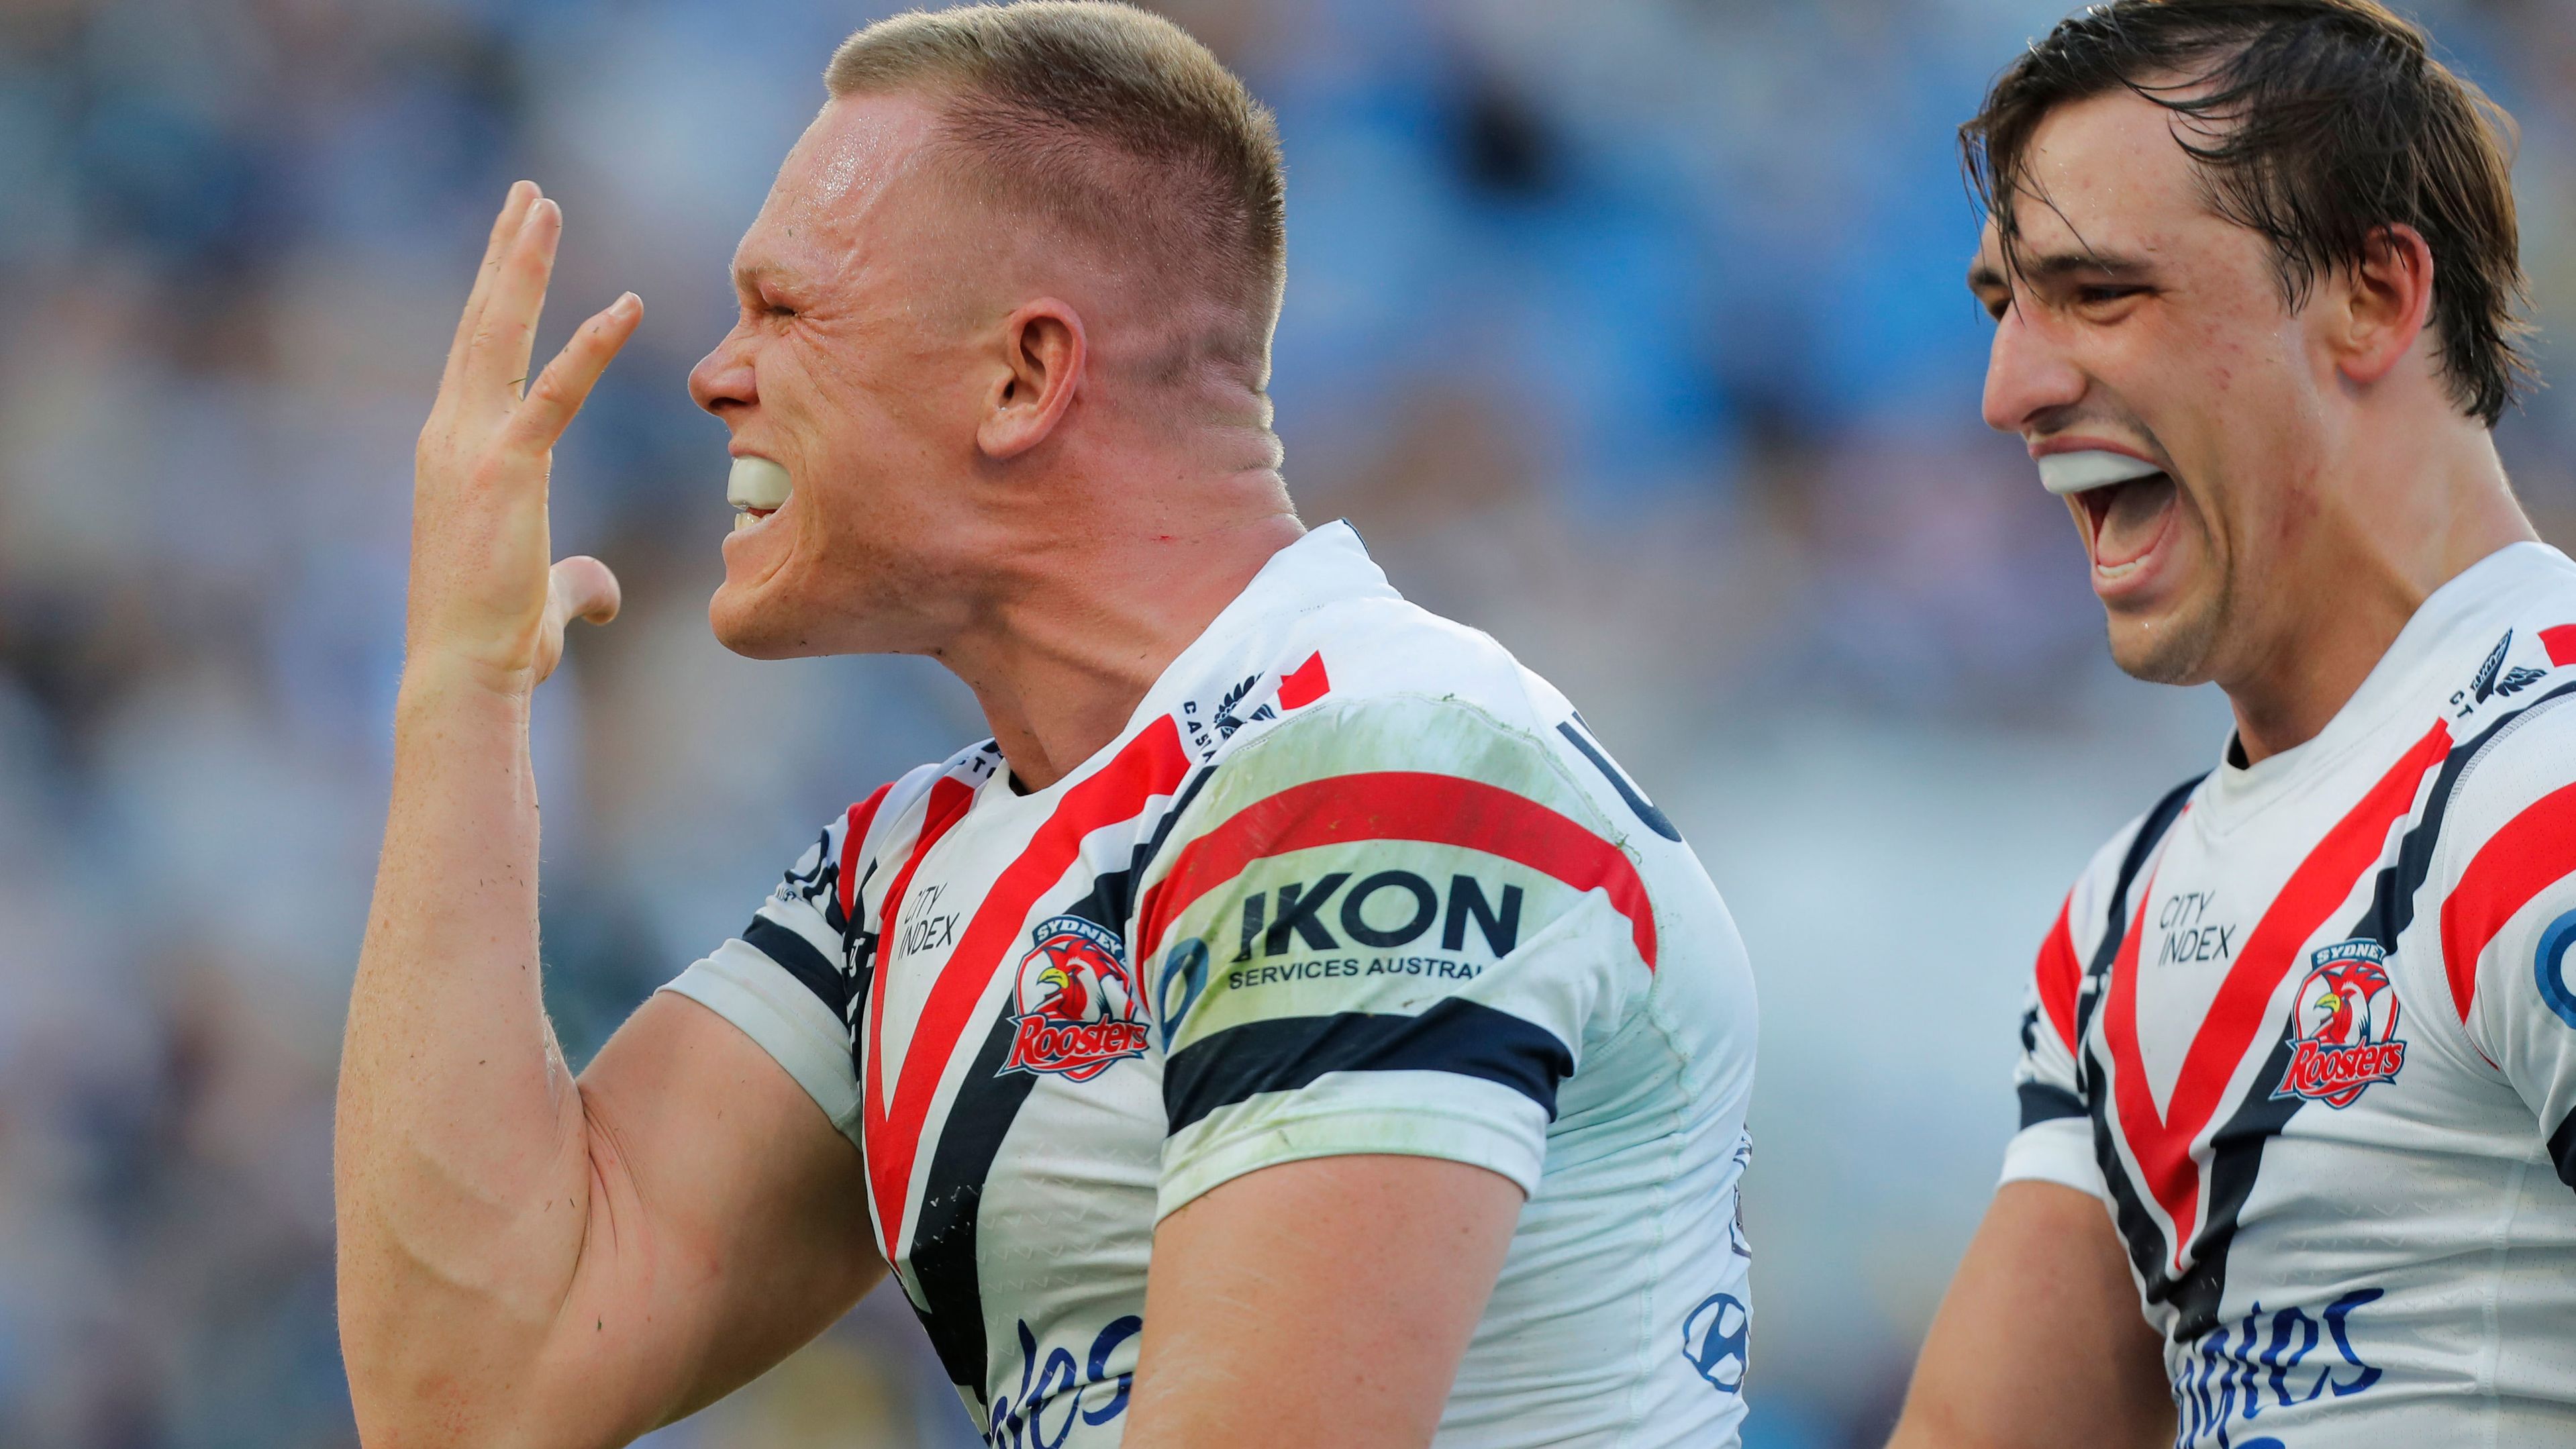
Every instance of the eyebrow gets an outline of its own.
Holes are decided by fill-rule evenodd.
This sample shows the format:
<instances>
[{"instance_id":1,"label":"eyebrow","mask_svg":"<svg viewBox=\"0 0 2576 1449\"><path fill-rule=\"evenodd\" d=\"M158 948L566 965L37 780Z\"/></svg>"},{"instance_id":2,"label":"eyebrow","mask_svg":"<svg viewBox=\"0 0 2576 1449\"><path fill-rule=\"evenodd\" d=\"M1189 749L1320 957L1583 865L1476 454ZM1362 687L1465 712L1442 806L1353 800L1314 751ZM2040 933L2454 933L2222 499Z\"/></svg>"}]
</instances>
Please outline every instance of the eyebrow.
<instances>
[{"instance_id":1,"label":"eyebrow","mask_svg":"<svg viewBox=\"0 0 2576 1449\"><path fill-rule=\"evenodd\" d=\"M2069 249L2028 256L2009 264L2008 272L2036 285L2058 282L2074 276L2101 277L2117 280L2137 280L2153 275L2154 267L2144 258L2093 249ZM1982 259L1972 267L1966 282L1971 289L1998 288L2007 284L2006 270Z\"/></svg>"}]
</instances>

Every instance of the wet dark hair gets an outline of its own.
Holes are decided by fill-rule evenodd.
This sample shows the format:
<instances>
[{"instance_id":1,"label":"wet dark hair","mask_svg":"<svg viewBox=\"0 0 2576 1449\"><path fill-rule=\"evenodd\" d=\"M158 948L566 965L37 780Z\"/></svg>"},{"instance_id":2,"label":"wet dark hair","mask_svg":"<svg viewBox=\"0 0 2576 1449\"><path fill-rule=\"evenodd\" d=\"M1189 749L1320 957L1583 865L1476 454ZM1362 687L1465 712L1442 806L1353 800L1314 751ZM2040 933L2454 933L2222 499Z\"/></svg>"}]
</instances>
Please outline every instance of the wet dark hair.
<instances>
[{"instance_id":1,"label":"wet dark hair","mask_svg":"<svg viewBox=\"0 0 2576 1449\"><path fill-rule=\"evenodd\" d=\"M2172 112L2176 141L2199 164L2213 210L2270 241L2287 305L2302 306L2321 274L2362 265L2385 228L2404 224L2424 236L2434 263L2433 317L2443 373L2460 408L2491 427L2536 377L2524 347L2527 299L2509 171L2513 123L2498 105L2430 55L2426 33L2373 0L2114 0L2064 20L2002 73L1960 135L1964 166L2002 241L2009 266L2018 240L2013 201L2028 192L2023 174L2027 147L2048 112L2122 87Z\"/></svg>"}]
</instances>

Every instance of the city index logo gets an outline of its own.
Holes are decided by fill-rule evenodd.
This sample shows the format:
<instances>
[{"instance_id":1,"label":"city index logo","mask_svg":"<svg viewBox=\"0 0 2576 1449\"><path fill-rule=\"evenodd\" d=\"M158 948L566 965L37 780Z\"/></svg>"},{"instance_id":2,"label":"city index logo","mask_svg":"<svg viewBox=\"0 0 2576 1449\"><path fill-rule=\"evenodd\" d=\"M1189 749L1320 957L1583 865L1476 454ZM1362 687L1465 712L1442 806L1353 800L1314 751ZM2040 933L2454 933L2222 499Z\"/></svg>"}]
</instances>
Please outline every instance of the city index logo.
<instances>
[{"instance_id":1,"label":"city index logo","mask_svg":"<svg viewBox=\"0 0 2576 1449\"><path fill-rule=\"evenodd\" d=\"M2318 949L2292 1003L2288 1030L2294 1053L2273 1098L2297 1097L2320 1101L2338 1109L2349 1106L2370 1084L2393 1080L2405 1063L2406 1043L2395 1037L2400 1006L2385 964L2386 951L2379 941L2357 938Z\"/></svg>"},{"instance_id":2,"label":"city index logo","mask_svg":"<svg viewBox=\"0 0 2576 1449\"><path fill-rule=\"evenodd\" d=\"M1047 919L1033 931L1034 945L1019 963L1016 990L1017 1015L1011 1047L1000 1073L1019 1071L1056 1074L1073 1081L1089 1080L1118 1060L1141 1055L1148 1044L1148 1030L1119 934L1086 918L1067 915Z\"/></svg>"},{"instance_id":3,"label":"city index logo","mask_svg":"<svg viewBox=\"0 0 2576 1449\"><path fill-rule=\"evenodd\" d=\"M1445 894L1429 879L1408 871L1386 869L1352 884L1350 872L1333 872L1311 883L1289 882L1270 892L1253 892L1243 903L1238 963L1252 960L1257 946L1264 956L1287 955L1295 942L1314 950L1335 950L1343 946L1327 926L1326 908L1340 897L1332 917L1350 940L1372 948L1396 948L1420 939L1439 923L1441 950L1463 951L1471 923L1497 958L1517 947L1524 893L1518 885L1504 885L1498 903L1473 876L1451 875Z\"/></svg>"}]
</instances>

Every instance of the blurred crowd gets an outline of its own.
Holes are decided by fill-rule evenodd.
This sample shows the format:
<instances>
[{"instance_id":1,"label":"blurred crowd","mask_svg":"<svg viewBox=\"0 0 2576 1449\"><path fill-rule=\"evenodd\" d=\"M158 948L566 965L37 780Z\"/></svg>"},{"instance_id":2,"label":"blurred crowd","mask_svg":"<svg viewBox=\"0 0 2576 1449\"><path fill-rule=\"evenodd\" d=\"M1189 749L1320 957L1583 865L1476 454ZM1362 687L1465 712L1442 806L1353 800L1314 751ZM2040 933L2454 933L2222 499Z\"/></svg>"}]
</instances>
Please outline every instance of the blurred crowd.
<instances>
[{"instance_id":1,"label":"blurred crowd","mask_svg":"<svg viewBox=\"0 0 2576 1449\"><path fill-rule=\"evenodd\" d=\"M820 94L821 61L870 5L806 0L0 0L0 1443L134 1449L352 1444L332 1317L328 1126L339 1026L374 868L400 651L410 452L489 214L514 176L537 177L568 215L549 340L626 287L649 316L557 460L557 547L601 554L626 582L627 616L582 636L538 707L549 997L568 1050L585 1057L639 998L734 929L825 818L890 775L983 733L964 691L920 659L750 664L721 652L703 625L726 511L722 428L689 405L682 376L730 319L725 257ZM1759 1260L1753 1445L1874 1445L2008 1133L2012 1011L2037 929L2093 841L2217 748L2222 715L2209 696L2130 684L2109 667L2064 512L1976 416L1986 325L1959 282L1976 230L1951 139L1993 72L2062 12L2057 0L1184 0L1168 6L1277 108L1290 164L1290 282L1274 385L1293 486L1309 519L1350 516L1410 595L1498 635L1566 689L1705 852L1753 947L1766 1021L1749 1216ZM2576 0L2447 0L2415 6L2452 59L2520 117L2522 218L2549 359L2576 335ZM964 1444L973 1435L891 1290L753 1389L654 1442L754 1446ZM2576 539L2576 398L2543 391L2502 432L2509 465L2550 538Z\"/></svg>"}]
</instances>

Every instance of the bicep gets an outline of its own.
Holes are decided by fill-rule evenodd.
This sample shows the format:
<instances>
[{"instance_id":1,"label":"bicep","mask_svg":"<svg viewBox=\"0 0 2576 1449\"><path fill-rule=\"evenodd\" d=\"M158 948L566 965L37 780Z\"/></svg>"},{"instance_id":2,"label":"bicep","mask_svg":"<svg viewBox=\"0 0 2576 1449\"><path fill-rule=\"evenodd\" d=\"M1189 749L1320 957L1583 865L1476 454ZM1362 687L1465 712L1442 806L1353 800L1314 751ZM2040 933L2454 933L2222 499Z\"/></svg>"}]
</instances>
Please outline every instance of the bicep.
<instances>
[{"instance_id":1,"label":"bicep","mask_svg":"<svg viewBox=\"0 0 2576 1449\"><path fill-rule=\"evenodd\" d=\"M827 1328L886 1271L870 1235L859 1152L769 1052L708 1007L672 991L649 998L580 1077L592 1165L589 1230L543 1378L565 1386L566 1412L613 1412L628 1435L691 1412L746 1382Z\"/></svg>"},{"instance_id":2,"label":"bicep","mask_svg":"<svg viewBox=\"0 0 2576 1449\"><path fill-rule=\"evenodd\" d=\"M1956 1274L1928 1333L1891 1449L2048 1449L2065 1444L2150 1446L2170 1441L2174 1412L2157 1336L2144 1322L2118 1237L2099 1200L2054 1182L2015 1181L2000 1187Z\"/></svg>"},{"instance_id":3,"label":"bicep","mask_svg":"<svg viewBox=\"0 0 2576 1449\"><path fill-rule=\"evenodd\" d=\"M1513 1181L1481 1168L1438 1158L1360 1154L1274 1165L1224 1182L1163 1219L1155 1235L1134 1404L1126 1442L1133 1449L1224 1443L1247 1449L1308 1445L1417 1446L1429 1444L1465 1350L1501 1270L1524 1198Z\"/></svg>"}]
</instances>

